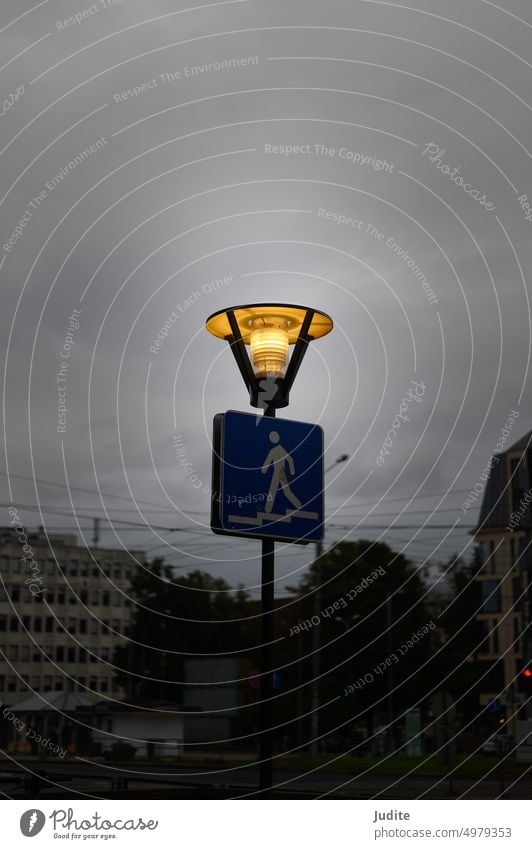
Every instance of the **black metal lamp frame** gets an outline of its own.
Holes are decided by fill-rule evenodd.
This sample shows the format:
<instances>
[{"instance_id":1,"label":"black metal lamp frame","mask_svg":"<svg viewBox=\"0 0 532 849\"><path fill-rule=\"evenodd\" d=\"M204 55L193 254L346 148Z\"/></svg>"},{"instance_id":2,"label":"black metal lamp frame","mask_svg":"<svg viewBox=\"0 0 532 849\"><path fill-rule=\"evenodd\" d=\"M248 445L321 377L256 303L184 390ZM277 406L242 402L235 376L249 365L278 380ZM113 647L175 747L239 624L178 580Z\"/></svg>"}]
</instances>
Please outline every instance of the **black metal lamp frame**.
<instances>
[{"instance_id":1,"label":"black metal lamp frame","mask_svg":"<svg viewBox=\"0 0 532 849\"><path fill-rule=\"evenodd\" d=\"M315 313L311 308L307 310L284 377L269 377L259 380L254 373L238 323L235 316L234 309L230 309L226 312L231 330L231 334L225 337L230 346L245 384L250 394L250 400L251 406L263 409L265 415L272 415L271 411L288 406L290 390L296 377L309 344L314 338L308 333Z\"/></svg>"}]
</instances>

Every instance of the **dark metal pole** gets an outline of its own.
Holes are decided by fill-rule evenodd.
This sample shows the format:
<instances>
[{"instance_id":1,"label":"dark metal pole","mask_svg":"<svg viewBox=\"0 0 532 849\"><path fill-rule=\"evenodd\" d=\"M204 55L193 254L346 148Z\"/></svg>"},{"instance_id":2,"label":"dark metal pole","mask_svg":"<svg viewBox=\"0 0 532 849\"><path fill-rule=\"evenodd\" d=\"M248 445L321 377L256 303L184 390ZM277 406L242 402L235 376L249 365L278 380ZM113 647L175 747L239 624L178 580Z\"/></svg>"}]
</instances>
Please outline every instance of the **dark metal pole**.
<instances>
[{"instance_id":1,"label":"dark metal pole","mask_svg":"<svg viewBox=\"0 0 532 849\"><path fill-rule=\"evenodd\" d=\"M392 666L389 664L387 674L388 702L388 730L389 752L393 751L395 747L394 718L394 699L393 695L394 681ZM386 602L387 643L388 649L388 657L390 657L393 649L392 638L392 602L391 595L388 594Z\"/></svg>"},{"instance_id":2,"label":"dark metal pole","mask_svg":"<svg viewBox=\"0 0 532 849\"><path fill-rule=\"evenodd\" d=\"M272 762L273 752L273 668L274 664L273 651L274 627L274 549L275 543L273 539L263 538L262 543L261 597L261 665L260 688L260 712L259 783L260 791L270 791L273 783L273 766ZM264 412L264 416L275 417L275 408L267 407Z\"/></svg>"},{"instance_id":3,"label":"dark metal pole","mask_svg":"<svg viewBox=\"0 0 532 849\"><path fill-rule=\"evenodd\" d=\"M311 714L311 731L310 750L311 754L319 754L319 742L320 724L319 720L320 700L320 632L317 625L313 630L312 651L313 649L312 662ZM321 559L323 555L323 543L321 540L316 543L316 557L315 561L316 571L316 585L314 593L314 615L320 619L321 613Z\"/></svg>"},{"instance_id":4,"label":"dark metal pole","mask_svg":"<svg viewBox=\"0 0 532 849\"><path fill-rule=\"evenodd\" d=\"M260 713L260 770L259 779L260 789L264 791L271 789L273 776L272 764L273 748L273 712L272 708L273 686L273 649L274 627L274 541L270 539L262 539L262 566L261 589L262 615L261 642Z\"/></svg>"}]
</instances>

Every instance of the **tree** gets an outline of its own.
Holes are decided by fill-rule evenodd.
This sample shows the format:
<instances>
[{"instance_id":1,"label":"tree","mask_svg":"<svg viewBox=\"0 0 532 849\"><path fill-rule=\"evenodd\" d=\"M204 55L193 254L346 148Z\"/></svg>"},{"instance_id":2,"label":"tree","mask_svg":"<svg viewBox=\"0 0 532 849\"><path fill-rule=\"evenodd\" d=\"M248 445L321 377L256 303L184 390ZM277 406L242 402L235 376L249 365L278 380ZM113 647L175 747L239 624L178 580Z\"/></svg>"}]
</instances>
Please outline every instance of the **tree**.
<instances>
[{"instance_id":1,"label":"tree","mask_svg":"<svg viewBox=\"0 0 532 849\"><path fill-rule=\"evenodd\" d=\"M313 564L298 585L300 623L307 623L299 653L305 666L307 682L312 678L312 666L309 656L312 651L312 629L320 628L320 702L329 705L320 712L320 727L334 729L341 725L346 739L352 738L354 727L365 723L371 733L376 721L387 721L390 709L396 717L425 694L430 675L421 669L429 660L433 651L436 628L424 597L428 591L412 563L382 542L360 540L356 542L340 542ZM320 613L314 612L315 590L321 585ZM308 687L305 706L310 707Z\"/></svg>"},{"instance_id":2,"label":"tree","mask_svg":"<svg viewBox=\"0 0 532 849\"><path fill-rule=\"evenodd\" d=\"M256 643L254 620L248 618L249 598L242 588L235 594L225 581L198 570L193 571L183 577L176 578L171 567L156 559L144 569L139 570L132 582L132 594L136 603L128 636L128 643L115 649L114 662L118 668L116 680L127 692L129 697L139 697L143 699L167 699L179 702L182 696L183 660L188 657L239 652Z\"/></svg>"},{"instance_id":3,"label":"tree","mask_svg":"<svg viewBox=\"0 0 532 849\"><path fill-rule=\"evenodd\" d=\"M447 679L441 687L452 695L463 718L467 720L471 719L478 713L479 693L483 688L482 681L478 680L484 670L477 658L481 642L483 638L482 625L477 616L480 605L480 584L473 579L482 569L482 558L480 547L476 545L469 563L455 554L442 568L448 576L449 590L440 621L446 637L441 653L442 679Z\"/></svg>"}]
</instances>

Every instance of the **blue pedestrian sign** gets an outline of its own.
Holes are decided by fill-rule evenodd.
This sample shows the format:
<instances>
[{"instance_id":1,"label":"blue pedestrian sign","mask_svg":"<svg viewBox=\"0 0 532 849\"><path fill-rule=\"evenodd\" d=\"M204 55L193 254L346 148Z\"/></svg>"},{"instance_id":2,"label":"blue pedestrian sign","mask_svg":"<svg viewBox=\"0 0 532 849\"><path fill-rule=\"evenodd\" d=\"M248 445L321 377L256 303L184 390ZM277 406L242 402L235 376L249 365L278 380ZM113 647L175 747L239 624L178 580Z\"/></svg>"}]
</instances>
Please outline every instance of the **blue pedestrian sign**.
<instances>
[{"instance_id":1,"label":"blue pedestrian sign","mask_svg":"<svg viewBox=\"0 0 532 849\"><path fill-rule=\"evenodd\" d=\"M211 513L211 527L217 533L307 543L321 540L323 536L324 513L323 494L323 430L318 425L232 411L214 417L212 502Z\"/></svg>"}]
</instances>

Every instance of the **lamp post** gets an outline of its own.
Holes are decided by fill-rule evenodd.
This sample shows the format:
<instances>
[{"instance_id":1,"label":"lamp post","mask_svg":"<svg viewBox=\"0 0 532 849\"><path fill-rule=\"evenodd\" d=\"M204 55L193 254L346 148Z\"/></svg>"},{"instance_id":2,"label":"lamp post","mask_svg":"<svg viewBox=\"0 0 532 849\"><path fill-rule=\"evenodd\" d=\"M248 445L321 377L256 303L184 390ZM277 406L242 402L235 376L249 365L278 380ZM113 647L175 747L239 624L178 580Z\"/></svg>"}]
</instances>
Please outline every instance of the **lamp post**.
<instances>
[{"instance_id":1,"label":"lamp post","mask_svg":"<svg viewBox=\"0 0 532 849\"><path fill-rule=\"evenodd\" d=\"M326 314L307 307L296 305L265 303L239 306L216 312L206 320L206 329L213 335L228 342L250 396L250 404L263 410L263 416L275 417L277 409L285 407L289 404L289 393L310 342L329 333L333 327L332 319ZM274 539L262 537L261 590L261 644L259 786L265 794L271 789L273 776L273 713L272 709L274 660L273 655L274 623ZM289 354L290 346L294 346L291 358ZM247 346L250 350L251 358L247 354Z\"/></svg>"}]
</instances>

